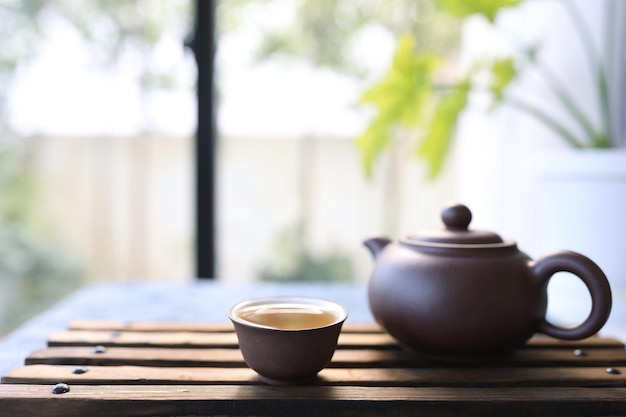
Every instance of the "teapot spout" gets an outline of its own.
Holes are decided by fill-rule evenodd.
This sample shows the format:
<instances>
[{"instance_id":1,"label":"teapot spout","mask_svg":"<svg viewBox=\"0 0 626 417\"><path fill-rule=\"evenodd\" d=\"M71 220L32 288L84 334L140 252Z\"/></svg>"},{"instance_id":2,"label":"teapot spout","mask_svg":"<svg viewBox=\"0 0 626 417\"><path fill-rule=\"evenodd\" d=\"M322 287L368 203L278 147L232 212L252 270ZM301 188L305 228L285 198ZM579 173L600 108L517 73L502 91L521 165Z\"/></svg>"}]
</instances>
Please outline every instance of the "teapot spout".
<instances>
[{"instance_id":1,"label":"teapot spout","mask_svg":"<svg viewBox=\"0 0 626 417\"><path fill-rule=\"evenodd\" d=\"M385 237L374 237L363 241L364 245L368 248L374 257L375 259L384 247L391 243L391 240Z\"/></svg>"}]
</instances>

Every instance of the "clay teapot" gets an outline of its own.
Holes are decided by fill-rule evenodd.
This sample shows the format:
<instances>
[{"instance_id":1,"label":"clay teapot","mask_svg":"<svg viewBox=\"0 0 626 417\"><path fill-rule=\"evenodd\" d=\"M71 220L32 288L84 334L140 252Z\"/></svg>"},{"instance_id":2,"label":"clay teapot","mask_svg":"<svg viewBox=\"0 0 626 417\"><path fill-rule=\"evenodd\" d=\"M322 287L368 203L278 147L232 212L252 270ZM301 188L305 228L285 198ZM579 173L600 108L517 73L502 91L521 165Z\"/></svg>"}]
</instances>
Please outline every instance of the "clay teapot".
<instances>
[{"instance_id":1,"label":"clay teapot","mask_svg":"<svg viewBox=\"0 0 626 417\"><path fill-rule=\"evenodd\" d=\"M593 335L603 326L609 317L612 301L610 286L604 273L592 260L578 253L567 251L554 252L535 261L518 249L515 242L503 239L495 233L468 229L472 215L467 206L455 205L444 209L441 214L445 229L408 236L395 243L386 238L373 238L364 242L375 257L375 263L368 291L370 307L376 321L403 345L413 350L439 359L468 360L492 357L509 351L524 344L536 332L563 339L576 340ZM573 328L558 327L546 320L548 282L554 274L562 271L572 273L581 279L589 290L592 300L591 312L585 321Z\"/></svg>"}]
</instances>

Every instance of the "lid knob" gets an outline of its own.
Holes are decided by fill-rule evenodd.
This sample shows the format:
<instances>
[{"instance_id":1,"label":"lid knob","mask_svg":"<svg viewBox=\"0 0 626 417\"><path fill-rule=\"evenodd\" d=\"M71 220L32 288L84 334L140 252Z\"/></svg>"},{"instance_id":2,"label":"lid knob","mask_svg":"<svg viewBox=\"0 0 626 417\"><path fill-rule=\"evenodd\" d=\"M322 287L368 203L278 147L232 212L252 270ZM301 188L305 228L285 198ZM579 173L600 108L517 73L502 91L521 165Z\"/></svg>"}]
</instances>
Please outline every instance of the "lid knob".
<instances>
[{"instance_id":1,"label":"lid knob","mask_svg":"<svg viewBox=\"0 0 626 417\"><path fill-rule=\"evenodd\" d=\"M442 220L445 225L447 229L460 230L467 230L472 218L472 214L468 207L462 204L455 204L444 209L441 214Z\"/></svg>"},{"instance_id":2,"label":"lid knob","mask_svg":"<svg viewBox=\"0 0 626 417\"><path fill-rule=\"evenodd\" d=\"M480 230L473 230L469 229L469 225L472 219L472 214L467 206L460 204L453 204L442 210L441 215L442 220L445 225L443 229L428 230L415 234L407 236L404 242L414 243L418 242L422 245L430 243L460 245L473 245L496 244L504 243L504 240L497 234L493 232Z\"/></svg>"}]
</instances>

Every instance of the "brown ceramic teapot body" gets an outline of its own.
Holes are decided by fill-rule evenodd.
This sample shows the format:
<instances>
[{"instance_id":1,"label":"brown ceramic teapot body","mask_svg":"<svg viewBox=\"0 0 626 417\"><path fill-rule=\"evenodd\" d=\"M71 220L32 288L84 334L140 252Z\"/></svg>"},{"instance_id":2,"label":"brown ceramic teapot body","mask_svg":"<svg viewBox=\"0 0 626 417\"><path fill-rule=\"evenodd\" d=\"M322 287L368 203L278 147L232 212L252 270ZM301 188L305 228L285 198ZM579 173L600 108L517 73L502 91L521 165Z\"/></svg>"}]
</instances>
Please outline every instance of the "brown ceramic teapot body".
<instances>
[{"instance_id":1,"label":"brown ceramic teapot body","mask_svg":"<svg viewBox=\"0 0 626 417\"><path fill-rule=\"evenodd\" d=\"M605 275L595 263L583 255L568 251L555 252L533 262L514 242L503 240L494 233L467 230L472 215L465 206L457 205L445 209L442 216L447 229L423 236L411 236L394 243L385 238L374 238L365 242L375 257L375 266L369 286L369 300L372 313L381 326L404 345L412 349L440 359L468 359L488 357L506 352L525 343L534 333L539 332L563 339L579 339L594 335L605 323L611 311L611 291ZM559 271L569 272L578 276L588 288L592 299L592 309L587 319L575 328L560 328L546 321L547 287L550 278Z\"/></svg>"}]
</instances>

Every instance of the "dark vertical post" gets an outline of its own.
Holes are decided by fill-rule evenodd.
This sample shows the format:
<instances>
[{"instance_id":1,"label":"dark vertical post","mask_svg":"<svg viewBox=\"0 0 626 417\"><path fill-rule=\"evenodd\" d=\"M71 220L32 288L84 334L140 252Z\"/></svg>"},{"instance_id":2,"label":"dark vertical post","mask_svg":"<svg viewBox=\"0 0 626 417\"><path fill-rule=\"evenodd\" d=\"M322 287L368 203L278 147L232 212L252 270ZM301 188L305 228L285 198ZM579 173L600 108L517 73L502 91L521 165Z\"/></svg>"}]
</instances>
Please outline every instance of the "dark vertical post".
<instances>
[{"instance_id":1,"label":"dark vertical post","mask_svg":"<svg viewBox=\"0 0 626 417\"><path fill-rule=\"evenodd\" d=\"M217 0L196 0L195 7L195 28L192 37L187 42L195 54L198 69L197 82L197 130L195 144L195 189L196 193L195 216L195 273L198 278L214 278L216 274L215 265L215 247L216 233L215 220L216 214L215 205L216 183L215 179L216 153L215 107L214 98L214 60L216 39L215 32L215 4Z\"/></svg>"}]
</instances>

